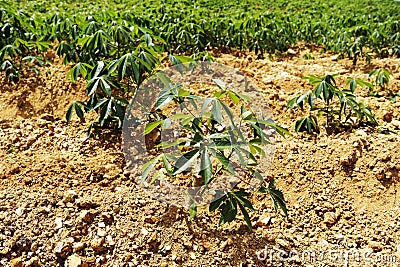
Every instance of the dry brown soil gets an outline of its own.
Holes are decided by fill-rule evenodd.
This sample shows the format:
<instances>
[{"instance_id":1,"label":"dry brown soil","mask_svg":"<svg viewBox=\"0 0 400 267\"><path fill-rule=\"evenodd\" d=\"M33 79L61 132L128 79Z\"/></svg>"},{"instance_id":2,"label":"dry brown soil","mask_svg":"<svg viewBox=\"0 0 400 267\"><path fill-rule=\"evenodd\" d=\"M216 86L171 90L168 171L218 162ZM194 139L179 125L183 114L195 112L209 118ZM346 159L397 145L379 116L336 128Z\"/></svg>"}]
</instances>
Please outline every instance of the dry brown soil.
<instances>
[{"instance_id":1,"label":"dry brown soil","mask_svg":"<svg viewBox=\"0 0 400 267\"><path fill-rule=\"evenodd\" d=\"M255 227L249 232L241 217L233 223L218 227L218 215L201 211L198 217L189 222L187 210L154 201L144 190L133 182L125 168L120 136L106 133L99 139L88 139L85 134L86 124L75 120L67 126L64 113L71 101L85 99L83 81L73 84L64 78L68 69L57 60L53 65L42 68L40 75L22 79L16 84L8 83L2 73L0 80L0 266L258 266L280 266L280 255L291 252L291 257L283 261L284 266L346 266L345 253L350 253L347 266L397 266L392 261L400 261L400 246L399 195L396 191L400 168L400 100L394 102L385 98L368 97L365 89L356 89L372 108L380 124L397 134L384 135L366 128L356 129L329 135L322 133L318 136L296 134L278 142L273 164L268 176L276 179L277 187L284 192L289 210L288 218L275 212L269 198L264 196L254 197L256 211L250 215ZM307 74L321 75L340 72L339 83L344 85L347 75L367 79L370 70L379 67L390 69L395 74L389 85L393 90L400 90L399 58L373 59L370 65L362 61L354 69L350 60L338 60L337 56L304 49L278 58L261 60L250 54L220 54L215 58L218 62L243 70L258 85L270 107L278 124L288 126L293 133L294 124L300 113L287 111L285 106L289 99L310 87L302 77ZM311 54L314 59L304 60L305 53ZM263 257L266 246L268 256L265 260L259 259Z\"/></svg>"}]
</instances>

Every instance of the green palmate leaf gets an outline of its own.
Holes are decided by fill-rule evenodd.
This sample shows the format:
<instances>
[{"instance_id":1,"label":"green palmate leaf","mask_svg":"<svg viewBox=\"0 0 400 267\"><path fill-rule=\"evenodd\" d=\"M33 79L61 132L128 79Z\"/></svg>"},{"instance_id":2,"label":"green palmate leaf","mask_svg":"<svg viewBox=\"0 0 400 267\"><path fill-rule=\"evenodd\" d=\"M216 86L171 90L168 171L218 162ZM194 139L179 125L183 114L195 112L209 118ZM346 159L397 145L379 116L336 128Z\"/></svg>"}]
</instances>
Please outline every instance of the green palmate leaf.
<instances>
[{"instance_id":1,"label":"green palmate leaf","mask_svg":"<svg viewBox=\"0 0 400 267\"><path fill-rule=\"evenodd\" d=\"M224 82L218 79L213 79L214 83L222 90L224 91L226 90L226 86Z\"/></svg>"},{"instance_id":2,"label":"green palmate leaf","mask_svg":"<svg viewBox=\"0 0 400 267\"><path fill-rule=\"evenodd\" d=\"M307 119L307 117L303 117L305 118L302 118L296 121L295 130L297 132L301 131L301 128L302 130L304 124Z\"/></svg>"},{"instance_id":3,"label":"green palmate leaf","mask_svg":"<svg viewBox=\"0 0 400 267\"><path fill-rule=\"evenodd\" d=\"M353 92L355 91L357 84L356 79L352 78L348 78L348 83L350 87L350 91Z\"/></svg>"},{"instance_id":4,"label":"green palmate leaf","mask_svg":"<svg viewBox=\"0 0 400 267\"><path fill-rule=\"evenodd\" d=\"M254 142L254 139L250 141L249 145L250 151L253 154L259 154L263 159L266 156L265 151L260 147L252 143L251 142ZM261 141L257 140L257 143L260 144L262 143ZM265 143L265 142L263 143L264 145Z\"/></svg>"},{"instance_id":5,"label":"green palmate leaf","mask_svg":"<svg viewBox=\"0 0 400 267\"><path fill-rule=\"evenodd\" d=\"M162 149L165 149L175 146L179 145L180 142L176 141L172 142L159 142L161 143L157 144L157 148L158 147Z\"/></svg>"},{"instance_id":6,"label":"green palmate leaf","mask_svg":"<svg viewBox=\"0 0 400 267\"><path fill-rule=\"evenodd\" d=\"M107 103L107 105L105 105L101 108L99 122L100 120L100 126L103 126L105 121L109 118L112 109L113 103L112 99L109 99Z\"/></svg>"},{"instance_id":7,"label":"green palmate leaf","mask_svg":"<svg viewBox=\"0 0 400 267\"><path fill-rule=\"evenodd\" d=\"M177 96L179 97L183 97L190 96L190 92L180 87L178 90L178 92Z\"/></svg>"},{"instance_id":8,"label":"green palmate leaf","mask_svg":"<svg viewBox=\"0 0 400 267\"><path fill-rule=\"evenodd\" d=\"M200 164L200 173L203 179L204 183L204 185L207 185L210 181L212 178L212 165L211 161L210 156L206 147L201 151Z\"/></svg>"},{"instance_id":9,"label":"green palmate leaf","mask_svg":"<svg viewBox=\"0 0 400 267\"><path fill-rule=\"evenodd\" d=\"M102 106L107 102L108 102L109 99L107 98L103 98L99 100L98 101L96 104L92 109L95 110L100 107Z\"/></svg>"},{"instance_id":10,"label":"green palmate leaf","mask_svg":"<svg viewBox=\"0 0 400 267\"><path fill-rule=\"evenodd\" d=\"M231 149L233 146L231 142L227 140L217 140L219 139L215 140L216 147L217 149L222 151L226 149Z\"/></svg>"},{"instance_id":11,"label":"green palmate leaf","mask_svg":"<svg viewBox=\"0 0 400 267\"><path fill-rule=\"evenodd\" d=\"M318 133L319 131L317 120L316 116L310 115L309 116L302 118L296 121L295 130L297 131L295 132L306 131L309 133L313 132L314 131Z\"/></svg>"},{"instance_id":12,"label":"green palmate leaf","mask_svg":"<svg viewBox=\"0 0 400 267\"><path fill-rule=\"evenodd\" d=\"M223 98L226 94L228 92L224 91L217 91L219 92L215 92L214 95L217 99L219 99Z\"/></svg>"},{"instance_id":13,"label":"green palmate leaf","mask_svg":"<svg viewBox=\"0 0 400 267\"><path fill-rule=\"evenodd\" d=\"M106 95L110 97L111 95L111 89L110 85L106 82L107 77L103 76L100 78L101 82L101 87L103 91Z\"/></svg>"},{"instance_id":14,"label":"green palmate leaf","mask_svg":"<svg viewBox=\"0 0 400 267\"><path fill-rule=\"evenodd\" d=\"M225 133L213 133L215 134L208 135L207 138L210 139L217 139L226 138L230 137L230 135Z\"/></svg>"},{"instance_id":15,"label":"green palmate leaf","mask_svg":"<svg viewBox=\"0 0 400 267\"><path fill-rule=\"evenodd\" d=\"M213 156L215 156L218 160L224 167L229 173L234 174L235 174L235 172L229 159L223 155L224 154L219 151L213 151Z\"/></svg>"},{"instance_id":16,"label":"green palmate leaf","mask_svg":"<svg viewBox=\"0 0 400 267\"><path fill-rule=\"evenodd\" d=\"M187 170L193 163L198 157L200 153L198 148L193 150L186 153L177 160L174 167L174 171L173 175L176 175Z\"/></svg>"},{"instance_id":17,"label":"green palmate leaf","mask_svg":"<svg viewBox=\"0 0 400 267\"><path fill-rule=\"evenodd\" d=\"M304 106L304 104L307 100L308 101L307 99L310 94L310 91L305 92L304 94L297 98L296 103L302 110Z\"/></svg>"},{"instance_id":18,"label":"green palmate leaf","mask_svg":"<svg viewBox=\"0 0 400 267\"><path fill-rule=\"evenodd\" d=\"M326 91L326 88L327 86L325 82L324 81L322 82L316 86L316 88L314 90L314 94L317 98L321 98L321 94L325 89Z\"/></svg>"},{"instance_id":19,"label":"green palmate leaf","mask_svg":"<svg viewBox=\"0 0 400 267\"><path fill-rule=\"evenodd\" d=\"M82 121L84 121L84 114L82 110L80 105L76 103L74 106L75 107L75 111L77 115L80 119Z\"/></svg>"},{"instance_id":20,"label":"green palmate leaf","mask_svg":"<svg viewBox=\"0 0 400 267\"><path fill-rule=\"evenodd\" d=\"M146 70L151 71L153 67L157 64L158 60L157 59L151 52L147 51L142 51L137 54L137 59L139 62L139 67Z\"/></svg>"},{"instance_id":21,"label":"green palmate leaf","mask_svg":"<svg viewBox=\"0 0 400 267\"><path fill-rule=\"evenodd\" d=\"M310 90L308 97L308 103L312 109L314 107L315 99L315 98L311 91Z\"/></svg>"},{"instance_id":22,"label":"green palmate leaf","mask_svg":"<svg viewBox=\"0 0 400 267\"><path fill-rule=\"evenodd\" d=\"M214 99L212 107L212 118L219 123L222 123L223 116L222 115L222 111L218 100L216 99Z\"/></svg>"},{"instance_id":23,"label":"green palmate leaf","mask_svg":"<svg viewBox=\"0 0 400 267\"><path fill-rule=\"evenodd\" d=\"M162 156L163 155L160 155L156 157L144 164L142 168L142 182L144 182L147 178L152 169L153 169L158 162Z\"/></svg>"},{"instance_id":24,"label":"green palmate leaf","mask_svg":"<svg viewBox=\"0 0 400 267\"><path fill-rule=\"evenodd\" d=\"M117 62L118 68L118 78L121 82L124 79L126 71L129 58L129 55L125 55ZM132 56L131 54L130 56Z\"/></svg>"},{"instance_id":25,"label":"green palmate leaf","mask_svg":"<svg viewBox=\"0 0 400 267\"><path fill-rule=\"evenodd\" d=\"M238 203L238 204L241 211L243 215L249 230L253 229L252 228L252 224L248 213L245 208L241 202Z\"/></svg>"},{"instance_id":26,"label":"green palmate leaf","mask_svg":"<svg viewBox=\"0 0 400 267\"><path fill-rule=\"evenodd\" d=\"M169 117L172 120L178 120L183 119L192 118L192 115L188 114L178 113L176 114L174 114Z\"/></svg>"},{"instance_id":27,"label":"green palmate leaf","mask_svg":"<svg viewBox=\"0 0 400 267\"><path fill-rule=\"evenodd\" d=\"M241 105L240 110L241 108L241 114L244 114L247 110L244 105Z\"/></svg>"},{"instance_id":28,"label":"green palmate leaf","mask_svg":"<svg viewBox=\"0 0 400 267\"><path fill-rule=\"evenodd\" d=\"M315 84L320 83L323 79L323 78L315 76L316 75L307 75L305 76L301 79L305 79L309 81L311 85L312 84Z\"/></svg>"},{"instance_id":29,"label":"green palmate leaf","mask_svg":"<svg viewBox=\"0 0 400 267\"><path fill-rule=\"evenodd\" d=\"M229 196L225 202L221 205L219 209L221 210L221 215L219 223L219 225L222 225L227 222L231 222L236 218L237 212L237 204L236 200Z\"/></svg>"},{"instance_id":30,"label":"green palmate leaf","mask_svg":"<svg viewBox=\"0 0 400 267\"><path fill-rule=\"evenodd\" d=\"M222 107L228 116L231 122L231 126L235 127L233 128L237 127L235 125L234 118L232 112L226 104L222 101L220 101L220 103Z\"/></svg>"},{"instance_id":31,"label":"green palmate leaf","mask_svg":"<svg viewBox=\"0 0 400 267\"><path fill-rule=\"evenodd\" d=\"M298 97L295 97L288 101L287 107L290 109L293 109L297 104Z\"/></svg>"},{"instance_id":32,"label":"green palmate leaf","mask_svg":"<svg viewBox=\"0 0 400 267\"><path fill-rule=\"evenodd\" d=\"M163 123L163 120L159 120L157 121L148 123L145 128L143 135L146 135L153 131L153 130Z\"/></svg>"},{"instance_id":33,"label":"green palmate leaf","mask_svg":"<svg viewBox=\"0 0 400 267\"><path fill-rule=\"evenodd\" d=\"M67 74L66 76L70 78L72 82L75 82L78 78L78 77L80 70L81 63L79 63L72 68L71 69Z\"/></svg>"},{"instance_id":34,"label":"green palmate leaf","mask_svg":"<svg viewBox=\"0 0 400 267\"><path fill-rule=\"evenodd\" d=\"M182 63L195 62L195 60L193 58L185 56L175 56L176 60L177 59Z\"/></svg>"},{"instance_id":35,"label":"green palmate leaf","mask_svg":"<svg viewBox=\"0 0 400 267\"><path fill-rule=\"evenodd\" d=\"M243 100L249 102L253 101L252 100L249 96L243 94L237 93L235 94L238 96Z\"/></svg>"},{"instance_id":36,"label":"green palmate leaf","mask_svg":"<svg viewBox=\"0 0 400 267\"><path fill-rule=\"evenodd\" d=\"M274 128L278 133L280 135L283 137L287 136L286 135L290 136L291 135L289 131L284 127L280 126L273 121L272 119L269 119L265 121L264 120L262 121L258 120L258 123L266 125Z\"/></svg>"},{"instance_id":37,"label":"green palmate leaf","mask_svg":"<svg viewBox=\"0 0 400 267\"><path fill-rule=\"evenodd\" d=\"M325 76L324 79L329 85L336 87L336 82L334 78L335 77L339 74L337 74L329 75L329 74Z\"/></svg>"},{"instance_id":38,"label":"green palmate leaf","mask_svg":"<svg viewBox=\"0 0 400 267\"><path fill-rule=\"evenodd\" d=\"M369 77L371 77L377 73L378 73L379 69L375 69L371 71L369 75Z\"/></svg>"},{"instance_id":39,"label":"green palmate leaf","mask_svg":"<svg viewBox=\"0 0 400 267\"><path fill-rule=\"evenodd\" d=\"M157 180L161 180L165 179L165 175L164 174L165 170L166 169L162 168L158 170L154 175L150 181L149 184L150 185L155 184L153 183Z\"/></svg>"},{"instance_id":40,"label":"green palmate leaf","mask_svg":"<svg viewBox=\"0 0 400 267\"><path fill-rule=\"evenodd\" d=\"M169 55L169 59L173 66L174 64L175 68L177 68L178 71L182 73L185 69L186 67L187 66L182 63L193 62L195 61L192 58L183 56L179 56Z\"/></svg>"},{"instance_id":41,"label":"green palmate leaf","mask_svg":"<svg viewBox=\"0 0 400 267\"><path fill-rule=\"evenodd\" d=\"M152 41L152 37L147 33L145 33L144 36L143 35L145 41L147 45L147 46L151 47L149 46L154 46L153 42Z\"/></svg>"},{"instance_id":42,"label":"green palmate leaf","mask_svg":"<svg viewBox=\"0 0 400 267\"><path fill-rule=\"evenodd\" d=\"M168 156L164 154L162 154L162 160L167 173L168 173L168 174L172 179L172 166L168 160Z\"/></svg>"},{"instance_id":43,"label":"green palmate leaf","mask_svg":"<svg viewBox=\"0 0 400 267\"><path fill-rule=\"evenodd\" d=\"M85 78L87 74L87 70L88 68L92 68L91 66L85 63L78 63L72 68L71 69L67 74L67 78L70 78L72 82L76 82L78 78L79 74L81 74L83 78Z\"/></svg>"},{"instance_id":44,"label":"green palmate leaf","mask_svg":"<svg viewBox=\"0 0 400 267\"><path fill-rule=\"evenodd\" d=\"M330 89L332 89L329 85L325 85L327 86L324 86L323 91L324 100L326 101L331 99L332 97L332 90Z\"/></svg>"},{"instance_id":45,"label":"green palmate leaf","mask_svg":"<svg viewBox=\"0 0 400 267\"><path fill-rule=\"evenodd\" d=\"M166 94L162 95L157 99L156 104L156 109L158 109L169 104L174 98L174 96L169 94Z\"/></svg>"},{"instance_id":46,"label":"green palmate leaf","mask_svg":"<svg viewBox=\"0 0 400 267\"><path fill-rule=\"evenodd\" d=\"M234 146L235 155L236 155L240 163L241 167L247 167L247 161L243 156L240 150L236 148L238 147L236 146Z\"/></svg>"},{"instance_id":47,"label":"green palmate leaf","mask_svg":"<svg viewBox=\"0 0 400 267\"><path fill-rule=\"evenodd\" d=\"M252 118L253 113L250 111L245 111L245 112L240 115L242 115L242 119L247 120L251 118Z\"/></svg>"},{"instance_id":48,"label":"green palmate leaf","mask_svg":"<svg viewBox=\"0 0 400 267\"><path fill-rule=\"evenodd\" d=\"M223 196L211 202L209 206L209 210L210 212L214 211L220 207L223 202L227 199L227 195L225 193Z\"/></svg>"},{"instance_id":49,"label":"green palmate leaf","mask_svg":"<svg viewBox=\"0 0 400 267\"><path fill-rule=\"evenodd\" d=\"M90 96L94 93L95 93L98 87L100 80L100 79L96 77L97 78L94 78L88 81L86 92L87 95Z\"/></svg>"},{"instance_id":50,"label":"green palmate leaf","mask_svg":"<svg viewBox=\"0 0 400 267\"><path fill-rule=\"evenodd\" d=\"M93 76L91 77L93 78L98 77L99 73L100 74L104 67L104 63L103 61L99 61L97 64L97 66Z\"/></svg>"},{"instance_id":51,"label":"green palmate leaf","mask_svg":"<svg viewBox=\"0 0 400 267\"><path fill-rule=\"evenodd\" d=\"M254 133L254 138L261 138L263 144L264 143L269 143L269 136L263 131L264 125L261 124L262 126L260 128L259 124L260 125L259 123L250 123L251 125L251 127Z\"/></svg>"},{"instance_id":52,"label":"green palmate leaf","mask_svg":"<svg viewBox=\"0 0 400 267\"><path fill-rule=\"evenodd\" d=\"M242 191L238 191L240 192L233 192L231 193L238 201L240 203L245 207L252 211L254 211L255 210L250 201L244 197L249 197L250 195L249 193Z\"/></svg>"},{"instance_id":53,"label":"green palmate leaf","mask_svg":"<svg viewBox=\"0 0 400 267\"><path fill-rule=\"evenodd\" d=\"M189 210L190 218L193 219L197 214L197 205L196 203L192 203L190 206Z\"/></svg>"},{"instance_id":54,"label":"green palmate leaf","mask_svg":"<svg viewBox=\"0 0 400 267\"><path fill-rule=\"evenodd\" d=\"M254 155L249 151L241 147L236 147L236 151L240 151L244 154L245 154L248 160L247 161L247 165L251 166L255 166L258 165L258 162Z\"/></svg>"},{"instance_id":55,"label":"green palmate leaf","mask_svg":"<svg viewBox=\"0 0 400 267\"><path fill-rule=\"evenodd\" d=\"M86 63L81 63L80 68L80 73L84 79L85 78L86 78L88 74L88 70L92 70L93 68L94 67Z\"/></svg>"},{"instance_id":56,"label":"green palmate leaf","mask_svg":"<svg viewBox=\"0 0 400 267\"><path fill-rule=\"evenodd\" d=\"M275 188L274 183L269 182L271 183L270 184L268 188L268 192L270 195L274 205L275 210L277 210L280 208L284 213L287 217L288 214L287 212L288 212L284 198L283 193L279 190Z\"/></svg>"},{"instance_id":57,"label":"green palmate leaf","mask_svg":"<svg viewBox=\"0 0 400 267\"><path fill-rule=\"evenodd\" d=\"M67 123L68 123L71 121L73 112L74 110L76 114L80 119L82 121L84 121L84 114L81 107L82 106L86 107L84 103L79 101L74 101L69 107L67 111L66 116Z\"/></svg>"},{"instance_id":58,"label":"green palmate leaf","mask_svg":"<svg viewBox=\"0 0 400 267\"><path fill-rule=\"evenodd\" d=\"M66 116L67 123L69 123L70 122L72 117L72 113L75 108L75 104L76 106L75 102L73 103L69 106L69 107L67 111Z\"/></svg>"},{"instance_id":59,"label":"green palmate leaf","mask_svg":"<svg viewBox=\"0 0 400 267\"><path fill-rule=\"evenodd\" d=\"M178 65L182 63L176 56L170 55L169 54L169 59L173 66L174 65Z\"/></svg>"},{"instance_id":60,"label":"green palmate leaf","mask_svg":"<svg viewBox=\"0 0 400 267\"><path fill-rule=\"evenodd\" d=\"M235 105L239 103L240 99L240 97L234 92L230 90L229 89L228 94L229 96Z\"/></svg>"},{"instance_id":61,"label":"green palmate leaf","mask_svg":"<svg viewBox=\"0 0 400 267\"><path fill-rule=\"evenodd\" d=\"M259 193L266 194L268 193L270 196L273 203L274 207L276 211L280 208L284 213L287 217L288 213L288 212L285 200L284 199L283 193L275 187L275 181L273 180L272 179L269 183L268 188L264 187L261 187L258 191Z\"/></svg>"},{"instance_id":62,"label":"green palmate leaf","mask_svg":"<svg viewBox=\"0 0 400 267\"><path fill-rule=\"evenodd\" d=\"M259 171L255 170L253 173L253 174L260 182L264 182L265 180L261 174L260 175Z\"/></svg>"},{"instance_id":63,"label":"green palmate leaf","mask_svg":"<svg viewBox=\"0 0 400 267\"><path fill-rule=\"evenodd\" d=\"M87 132L88 137L91 137L92 135L93 129L95 133L98 136L100 136L100 130L99 132L98 122L91 122L89 126Z\"/></svg>"}]
</instances>

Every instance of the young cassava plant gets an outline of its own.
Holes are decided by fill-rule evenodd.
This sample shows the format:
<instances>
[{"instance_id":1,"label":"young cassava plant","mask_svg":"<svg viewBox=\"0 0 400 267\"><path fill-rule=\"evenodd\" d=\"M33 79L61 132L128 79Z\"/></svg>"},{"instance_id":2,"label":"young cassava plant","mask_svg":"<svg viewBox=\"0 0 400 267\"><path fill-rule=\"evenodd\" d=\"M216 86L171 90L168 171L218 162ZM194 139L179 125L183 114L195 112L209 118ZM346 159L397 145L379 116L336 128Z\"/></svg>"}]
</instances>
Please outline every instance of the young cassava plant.
<instances>
[{"instance_id":1,"label":"young cassava plant","mask_svg":"<svg viewBox=\"0 0 400 267\"><path fill-rule=\"evenodd\" d=\"M282 192L276 188L273 180L267 182L259 170L263 157L267 156L263 146L272 142L271 136L267 134L268 129L274 131L283 136L289 134L287 130L275 124L272 120L261 117L257 117L255 112L246 104L250 99L246 96L235 92L227 88L224 82L215 78L215 87L219 88L211 97L204 99L193 94L181 85L167 82L164 89L159 93L152 111L148 115L149 119L144 130L144 134L149 140L155 131L166 131L173 125L179 125L181 131L179 137L173 141L158 141L152 146L147 146L153 156L142 168L142 182L149 184L160 184L162 180L180 181L186 177L188 186L195 186L197 191L190 193L190 217L196 216L198 207L202 206L203 192L216 183L230 175L240 175L237 182L230 189L212 191L214 196L209 203L209 212L219 211L220 215L219 225L231 222L235 219L238 213L242 213L248 227L252 227L249 212L254 210L251 200L253 192L246 187L251 179L258 179L258 193L269 194L276 209L281 208L286 215L287 209ZM200 168L192 175L188 175L195 161L199 163ZM171 147L177 147L180 151L180 157L169 152ZM168 114L172 107L178 108L179 113Z\"/></svg>"},{"instance_id":2,"label":"young cassava plant","mask_svg":"<svg viewBox=\"0 0 400 267\"><path fill-rule=\"evenodd\" d=\"M398 97L400 93L400 91L395 91L388 87L390 80L393 76L393 72L392 74L389 70L383 69L375 69L370 72L369 77L374 79L373 80L373 84L375 87L379 87L380 91L374 91L370 90L369 93L370 96L380 97L385 96L381 94L381 92L386 93L386 96L390 99L394 101L396 100L396 97Z\"/></svg>"},{"instance_id":3,"label":"young cassava plant","mask_svg":"<svg viewBox=\"0 0 400 267\"><path fill-rule=\"evenodd\" d=\"M359 100L354 93L357 85L370 87L370 84L359 79L348 78L349 89L342 89L337 86L335 78L338 75L327 75L323 77L319 77L312 75L303 77L316 87L290 100L287 105L290 110L297 107L303 110L308 104L308 115L296 121L295 128L296 132L306 131L308 133L320 133L319 121L321 117L325 117L325 123L327 131L341 127L352 127L364 123L371 126L376 126L377 122L370 108L363 100Z\"/></svg>"}]
</instances>

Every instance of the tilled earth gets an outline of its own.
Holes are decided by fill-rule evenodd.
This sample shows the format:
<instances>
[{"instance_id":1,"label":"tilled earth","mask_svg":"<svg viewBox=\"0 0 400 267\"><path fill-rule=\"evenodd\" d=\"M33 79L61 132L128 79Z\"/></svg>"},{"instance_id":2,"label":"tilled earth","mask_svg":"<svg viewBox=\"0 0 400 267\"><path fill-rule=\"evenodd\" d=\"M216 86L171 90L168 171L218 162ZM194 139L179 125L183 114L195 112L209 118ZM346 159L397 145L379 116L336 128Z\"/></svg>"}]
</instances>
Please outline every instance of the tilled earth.
<instances>
[{"instance_id":1,"label":"tilled earth","mask_svg":"<svg viewBox=\"0 0 400 267\"><path fill-rule=\"evenodd\" d=\"M260 195L254 197L256 211L250 215L254 225L253 231L248 231L242 217L230 224L218 228L218 214L209 214L205 209L193 220L188 220L188 210L157 202L133 181L126 167L121 145L121 136L106 132L98 139L86 138L86 124L75 120L68 126L64 118L66 110L71 101L84 99L84 82L72 84L64 79L68 69L56 58L54 65L43 68L40 76L21 79L17 84L8 83L1 75L0 104L0 266L280 266L396 266L400 259L400 246L399 195L397 189L400 167L400 99L396 102L383 97L379 98L369 97L365 89L357 89L372 108L381 126L390 129L394 133L386 135L363 128L345 131L329 135L322 133L318 135L296 134L277 142L274 161L268 176L275 179L278 188L284 192L290 215L285 217L275 211L269 198ZM283 58L259 59L250 54L219 54L216 61L242 70L258 85L270 107L278 124L288 126L292 133L295 121L301 113L288 111L285 106L288 100L310 87L302 77L307 74L321 75L340 72L339 83L345 86L345 77L350 76L367 80L370 69L381 67L391 70L395 74L389 85L394 91L400 90L399 59L374 59L369 65L361 61L355 69L348 60L338 60L337 56L304 50L292 51ZM305 53L311 55L314 59L304 60Z\"/></svg>"}]
</instances>

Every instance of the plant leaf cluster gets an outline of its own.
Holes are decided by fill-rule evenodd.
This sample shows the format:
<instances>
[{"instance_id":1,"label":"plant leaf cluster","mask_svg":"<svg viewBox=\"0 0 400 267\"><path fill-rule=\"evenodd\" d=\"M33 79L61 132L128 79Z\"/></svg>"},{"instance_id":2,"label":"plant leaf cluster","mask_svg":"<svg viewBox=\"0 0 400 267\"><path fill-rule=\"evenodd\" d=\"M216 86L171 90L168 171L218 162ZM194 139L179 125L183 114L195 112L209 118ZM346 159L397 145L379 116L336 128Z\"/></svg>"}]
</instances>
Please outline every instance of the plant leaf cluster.
<instances>
[{"instance_id":1,"label":"plant leaf cluster","mask_svg":"<svg viewBox=\"0 0 400 267\"><path fill-rule=\"evenodd\" d=\"M272 137L267 135L266 130L273 129L283 136L290 134L287 130L277 125L271 120L258 119L252 110L247 107L245 103L249 100L247 96L235 92L226 88L225 83L217 79L213 82L220 90L211 97L203 100L187 91L180 84L172 84L167 82L165 87L160 93L156 101L156 108L159 120L153 121L148 121L144 131L144 135L150 134L154 129L167 130L171 125L171 121L176 120L187 137L171 141L165 141L158 144L159 154L147 162L142 169L142 182L152 185L158 181L166 178L174 180L177 176L190 171L195 162L199 162L200 168L198 174L202 181L191 184L205 191L211 182L217 179L223 179L225 173L238 176L237 167L244 170L249 177L254 177L260 180L260 185L267 184L257 168L262 162L262 158L267 156L264 150L264 145L270 144ZM249 228L251 228L251 222L248 212L254 210L249 198L252 194L236 184L231 190L225 191L215 190L216 199L210 203L209 211L219 210L221 215L219 225L223 224L234 220L240 210ZM262 189L260 193L268 193L272 198L275 208L282 208L286 214L287 210L282 193L270 183L269 187ZM162 109L167 107L171 104L178 105L181 112L167 116L162 113ZM196 216L198 203L193 195L190 210L191 217ZM163 150L172 147L177 147L182 151L182 155L178 157ZM232 105L240 108L240 114L236 116L232 109ZM245 133L243 129L248 129Z\"/></svg>"},{"instance_id":2,"label":"plant leaf cluster","mask_svg":"<svg viewBox=\"0 0 400 267\"><path fill-rule=\"evenodd\" d=\"M320 128L319 121L323 116L327 127L345 127L347 126L354 127L364 123L373 127L377 126L377 122L369 106L365 104L365 101L358 99L355 93L357 86L366 87L370 88L373 85L360 79L348 78L347 83L350 89L342 89L337 86L335 78L338 75L328 75L323 77L319 77L312 75L308 75L303 78L309 81L311 85L315 85L314 90L309 90L300 95L293 98L288 102L287 106L290 110L297 107L303 110L308 108L308 115L296 121L295 130L297 132L305 131L308 133L320 133Z\"/></svg>"}]
</instances>

